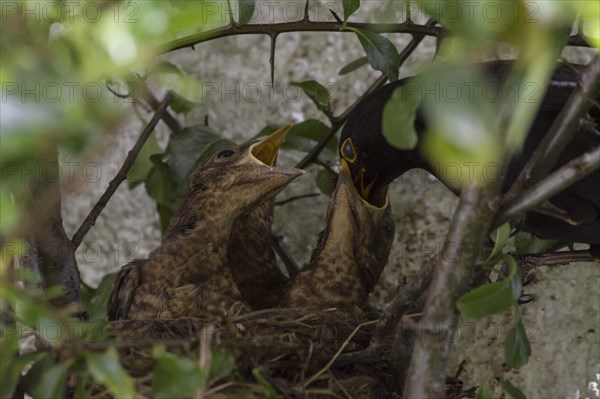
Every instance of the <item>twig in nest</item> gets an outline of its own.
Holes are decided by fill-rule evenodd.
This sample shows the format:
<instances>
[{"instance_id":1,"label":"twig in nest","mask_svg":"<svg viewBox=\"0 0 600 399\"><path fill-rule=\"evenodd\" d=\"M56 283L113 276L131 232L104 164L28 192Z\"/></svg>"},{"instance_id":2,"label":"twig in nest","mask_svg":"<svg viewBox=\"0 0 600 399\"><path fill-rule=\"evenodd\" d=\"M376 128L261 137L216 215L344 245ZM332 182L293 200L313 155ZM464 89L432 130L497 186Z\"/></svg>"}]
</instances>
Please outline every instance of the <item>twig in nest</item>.
<instances>
[{"instance_id":1,"label":"twig in nest","mask_svg":"<svg viewBox=\"0 0 600 399\"><path fill-rule=\"evenodd\" d=\"M307 387L320 377L323 373L327 372L345 348L362 327L376 324L378 320L372 320L374 321L365 322L358 325L346 339L342 344L338 350L328 363L320 370L307 380L303 385L304 389Z\"/></svg>"}]
</instances>

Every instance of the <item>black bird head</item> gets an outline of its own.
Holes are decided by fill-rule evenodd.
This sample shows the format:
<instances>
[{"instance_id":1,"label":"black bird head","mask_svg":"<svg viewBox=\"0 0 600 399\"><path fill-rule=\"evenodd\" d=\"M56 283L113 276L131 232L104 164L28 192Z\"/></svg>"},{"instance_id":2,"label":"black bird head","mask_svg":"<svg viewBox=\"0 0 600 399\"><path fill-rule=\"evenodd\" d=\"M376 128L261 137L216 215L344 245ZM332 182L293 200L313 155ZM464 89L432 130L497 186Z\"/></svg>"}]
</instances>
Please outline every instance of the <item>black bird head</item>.
<instances>
[{"instance_id":1,"label":"black bird head","mask_svg":"<svg viewBox=\"0 0 600 399\"><path fill-rule=\"evenodd\" d=\"M404 79L384 86L374 92L360 102L352 112L342 130L339 145L339 150L341 161L346 164L356 188L363 199L376 206L381 207L386 202L388 185L399 176L408 170L417 167L423 167L424 163L416 150L399 150L388 143L382 133L382 120L383 108L395 89L408 81ZM422 126L422 120L418 113L415 123L418 132Z\"/></svg>"}]
</instances>

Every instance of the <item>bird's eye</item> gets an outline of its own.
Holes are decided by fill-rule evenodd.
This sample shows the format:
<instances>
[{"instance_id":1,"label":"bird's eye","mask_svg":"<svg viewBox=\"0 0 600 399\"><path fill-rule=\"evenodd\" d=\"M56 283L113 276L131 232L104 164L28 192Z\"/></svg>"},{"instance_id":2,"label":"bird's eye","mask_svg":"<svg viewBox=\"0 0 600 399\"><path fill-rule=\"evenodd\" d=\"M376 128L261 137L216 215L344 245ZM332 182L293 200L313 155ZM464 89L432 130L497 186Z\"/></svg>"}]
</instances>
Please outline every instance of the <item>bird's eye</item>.
<instances>
[{"instance_id":1,"label":"bird's eye","mask_svg":"<svg viewBox=\"0 0 600 399\"><path fill-rule=\"evenodd\" d=\"M353 163L355 162L357 158L357 154L354 148L353 143L351 138L347 138L342 144L340 151L343 158L349 163Z\"/></svg>"},{"instance_id":2,"label":"bird's eye","mask_svg":"<svg viewBox=\"0 0 600 399\"><path fill-rule=\"evenodd\" d=\"M229 149L225 149L217 154L217 158L219 158L219 159L231 157L235 153L234 151Z\"/></svg>"},{"instance_id":3,"label":"bird's eye","mask_svg":"<svg viewBox=\"0 0 600 399\"><path fill-rule=\"evenodd\" d=\"M390 238L393 236L394 232L394 227L392 223L387 222L384 226L384 231L387 237Z\"/></svg>"}]
</instances>

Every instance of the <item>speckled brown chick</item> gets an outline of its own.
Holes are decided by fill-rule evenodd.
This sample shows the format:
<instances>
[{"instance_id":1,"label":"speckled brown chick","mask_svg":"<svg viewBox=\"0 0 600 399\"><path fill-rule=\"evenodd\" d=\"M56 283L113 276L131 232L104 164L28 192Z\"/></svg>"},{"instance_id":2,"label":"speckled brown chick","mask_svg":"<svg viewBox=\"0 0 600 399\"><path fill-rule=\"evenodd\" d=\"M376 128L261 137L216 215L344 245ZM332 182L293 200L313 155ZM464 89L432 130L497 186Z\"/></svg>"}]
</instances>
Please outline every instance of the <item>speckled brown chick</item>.
<instances>
[{"instance_id":1,"label":"speckled brown chick","mask_svg":"<svg viewBox=\"0 0 600 399\"><path fill-rule=\"evenodd\" d=\"M270 197L265 199L257 206L237 219L233 226L228 249L228 263L232 276L238 287L244 300L254 309L260 309L267 305L267 299L280 290L286 283L288 279L282 272L277 264L274 252L271 245L271 229L273 220L275 197ZM273 158L264 160L266 164L274 166L277 153L273 153ZM291 124L281 128L282 132L287 133L292 126ZM278 136L283 140L285 134Z\"/></svg>"},{"instance_id":2,"label":"speckled brown chick","mask_svg":"<svg viewBox=\"0 0 600 399\"><path fill-rule=\"evenodd\" d=\"M361 199L350 178L347 166L343 164L333 196L328 208L326 229L322 233L310 263L302 269L286 287L280 300L280 307L335 308L346 311L363 311L368 309L367 301L388 259L395 232L389 202L378 208Z\"/></svg>"},{"instance_id":3,"label":"speckled brown chick","mask_svg":"<svg viewBox=\"0 0 600 399\"><path fill-rule=\"evenodd\" d=\"M163 239L162 245L151 253L148 260L133 262L123 267L117 277L108 305L108 320L154 318L173 318L187 316L224 316L235 303L244 302L227 266L227 248L233 224L238 217L268 197L273 196L294 179L302 174L302 170L280 168L267 165L277 152L285 132L281 129L258 143L224 149L199 165L189 178L187 192L179 209L173 217Z\"/></svg>"}]
</instances>

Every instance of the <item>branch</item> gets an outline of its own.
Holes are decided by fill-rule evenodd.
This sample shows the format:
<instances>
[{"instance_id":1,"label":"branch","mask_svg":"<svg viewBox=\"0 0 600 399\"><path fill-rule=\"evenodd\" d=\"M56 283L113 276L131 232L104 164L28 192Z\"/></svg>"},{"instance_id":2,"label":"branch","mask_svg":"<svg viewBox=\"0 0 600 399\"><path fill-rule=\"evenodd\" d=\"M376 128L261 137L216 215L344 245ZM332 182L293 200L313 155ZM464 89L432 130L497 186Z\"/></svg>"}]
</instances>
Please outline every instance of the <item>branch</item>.
<instances>
[{"instance_id":1,"label":"branch","mask_svg":"<svg viewBox=\"0 0 600 399\"><path fill-rule=\"evenodd\" d=\"M588 111L591 104L600 92L600 55L597 54L587 67L583 71L578 85L573 91L570 97L555 119L550 129L546 134L521 172L513 185L504 198L505 203L512 202L521 192L546 176L555 164L564 149L577 133L578 124Z\"/></svg>"},{"instance_id":2,"label":"branch","mask_svg":"<svg viewBox=\"0 0 600 399\"><path fill-rule=\"evenodd\" d=\"M80 299L80 278L75 255L76 246L71 243L64 229L61 211L61 200L60 181L59 177L51 174L43 174L39 177L29 180L31 201L28 205L28 212L32 223L31 234L28 240L29 246L29 262L40 271L44 290L54 286L63 286L64 292L59 296L51 299L51 304L59 309L70 305L77 307L68 311L79 311ZM40 162L44 162L50 165L58 165L58 152L56 144L40 157Z\"/></svg>"},{"instance_id":3,"label":"branch","mask_svg":"<svg viewBox=\"0 0 600 399\"><path fill-rule=\"evenodd\" d=\"M80 227L74 235L71 241L75 249L80 245L83 239L93 225L108 202L121 183L125 180L128 172L140 151L157 124L172 101L173 97L171 93L167 93L151 120L145 128L132 149L128 153L126 158L122 166L114 178L109 184L107 189L94 206Z\"/></svg>"},{"instance_id":4,"label":"branch","mask_svg":"<svg viewBox=\"0 0 600 399\"><path fill-rule=\"evenodd\" d=\"M317 22L309 21L305 16L302 20L290 22L270 24L250 24L240 25L234 22L222 27L173 40L157 47L156 54L161 54L193 46L200 43L224 37L236 35L263 34L271 36L282 33L297 32L351 32L347 30L341 31L338 22ZM345 26L354 28L363 29L378 33L406 33L423 36L443 37L447 35L445 28L415 24L411 20L400 23L389 24L385 23L365 23L347 22ZM568 44L573 46L590 47L586 40L579 33L569 37Z\"/></svg>"},{"instance_id":5,"label":"branch","mask_svg":"<svg viewBox=\"0 0 600 399\"><path fill-rule=\"evenodd\" d=\"M447 236L441 258L435 268L434 276L429 288L423 315L418 325L419 332L416 336L403 396L407 398L420 397L445 397L445 374L447 363L447 357L453 338L458 314L454 303L468 287L473 274L474 266L479 257L491 220L496 210L493 199L500 191L500 180L491 182L488 186L480 187L476 184L464 189Z\"/></svg>"},{"instance_id":6,"label":"branch","mask_svg":"<svg viewBox=\"0 0 600 399\"><path fill-rule=\"evenodd\" d=\"M336 22L314 22L303 19L298 21L281 23L267 24L250 24L240 25L236 23L227 25L222 27L188 36L168 42L159 46L156 50L156 54L162 54L183 48L190 47L200 43L224 37L236 35L261 34L272 36L282 33L297 32L351 32L349 31L340 31L340 25ZM440 27L429 27L408 22L391 24L377 23L361 23L347 22L345 26L354 28L363 29L378 33L408 33L416 35L440 37L445 35L445 31Z\"/></svg>"},{"instance_id":7,"label":"branch","mask_svg":"<svg viewBox=\"0 0 600 399\"><path fill-rule=\"evenodd\" d=\"M577 181L585 177L600 167L600 146L574 159L554 172L537 185L521 195L502 209L494 220L492 229L512 220L525 213L533 209L546 200L570 186Z\"/></svg>"},{"instance_id":8,"label":"branch","mask_svg":"<svg viewBox=\"0 0 600 399\"><path fill-rule=\"evenodd\" d=\"M275 206L278 206L286 204L298 200L307 198L316 197L320 195L320 193L307 193L309 194L305 194L294 196L292 196L283 200L282 200L275 202Z\"/></svg>"}]
</instances>

